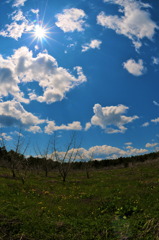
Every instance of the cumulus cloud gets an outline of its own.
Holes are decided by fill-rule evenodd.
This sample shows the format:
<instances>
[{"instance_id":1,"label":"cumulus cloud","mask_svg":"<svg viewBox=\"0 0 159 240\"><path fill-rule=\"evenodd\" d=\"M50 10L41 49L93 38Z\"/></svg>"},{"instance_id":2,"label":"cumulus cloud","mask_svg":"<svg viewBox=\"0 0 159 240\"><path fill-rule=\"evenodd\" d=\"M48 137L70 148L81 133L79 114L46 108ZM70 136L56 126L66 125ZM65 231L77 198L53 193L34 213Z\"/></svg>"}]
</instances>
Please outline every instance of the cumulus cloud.
<instances>
[{"instance_id":1,"label":"cumulus cloud","mask_svg":"<svg viewBox=\"0 0 159 240\"><path fill-rule=\"evenodd\" d=\"M142 45L142 44L141 40L145 38L152 40L155 33L155 30L159 28L158 27L156 23L152 20L150 14L148 10L151 6L149 4L145 4L140 1L130 0L104 0L104 2L113 4L117 4L119 7L119 11L120 15L123 14L121 15L123 16L113 15L107 15L103 12L100 13L97 17L97 23L107 28L114 30L117 34L121 34L129 38L133 43L136 49L139 49Z\"/></svg>"},{"instance_id":2,"label":"cumulus cloud","mask_svg":"<svg viewBox=\"0 0 159 240\"><path fill-rule=\"evenodd\" d=\"M56 26L57 26L63 30L65 32L74 32L75 30L79 32L84 31L85 22L86 16L85 12L81 9L73 8L69 8L71 9L64 9L62 13L56 15L57 21L56 23L55 21Z\"/></svg>"},{"instance_id":3,"label":"cumulus cloud","mask_svg":"<svg viewBox=\"0 0 159 240\"><path fill-rule=\"evenodd\" d=\"M122 148L106 145L102 145L98 146L99 145L88 148L90 149L80 148L74 150L77 151L78 151L78 159L81 160L89 161L90 160L94 160L111 159L115 159L121 157L127 157L142 154L143 154L149 151L148 150L143 148L140 149L131 147L123 150ZM58 154L63 156L66 153L64 152L58 152ZM69 154L71 154L73 150L71 148L69 151Z\"/></svg>"},{"instance_id":4,"label":"cumulus cloud","mask_svg":"<svg viewBox=\"0 0 159 240\"><path fill-rule=\"evenodd\" d=\"M145 146L145 147L150 148L154 147L158 145L158 143L147 143Z\"/></svg>"},{"instance_id":5,"label":"cumulus cloud","mask_svg":"<svg viewBox=\"0 0 159 240\"><path fill-rule=\"evenodd\" d=\"M128 61L123 63L123 67L131 74L135 76L139 76L143 75L146 71L146 67L144 67L143 62L143 60L139 59L138 62L134 62L136 61L133 59L129 59Z\"/></svg>"},{"instance_id":6,"label":"cumulus cloud","mask_svg":"<svg viewBox=\"0 0 159 240\"><path fill-rule=\"evenodd\" d=\"M92 42L84 44L82 47L82 52L88 51L90 49L100 49L100 47L102 43L102 41L96 39L92 40L90 41Z\"/></svg>"},{"instance_id":7,"label":"cumulus cloud","mask_svg":"<svg viewBox=\"0 0 159 240\"><path fill-rule=\"evenodd\" d=\"M29 94L30 100L35 100L41 102L52 103L57 101L61 101L70 90L79 85L87 80L85 76L81 67L79 66L75 67L73 71L78 76L76 77L63 67L59 67L57 62L54 57L53 57L46 52L40 53L35 57L33 57L33 53L26 47L22 47L17 49L12 56L5 59L0 55L0 70L1 72L0 77L0 81L3 86L3 90L4 91L0 90L0 96L8 96L8 94L11 94L19 100L27 103L28 99L24 99L23 93L21 93L19 88L19 84L23 82L27 83L28 82L36 81L43 90L43 95L39 96L36 93L34 88Z\"/></svg>"},{"instance_id":8,"label":"cumulus cloud","mask_svg":"<svg viewBox=\"0 0 159 240\"><path fill-rule=\"evenodd\" d=\"M82 130L82 127L80 122L76 121L73 122L68 124L69 125L65 125L63 124L59 126L58 127L54 121L47 121L48 124L45 128L45 133L50 134L51 134L56 131L61 130Z\"/></svg>"},{"instance_id":9,"label":"cumulus cloud","mask_svg":"<svg viewBox=\"0 0 159 240\"><path fill-rule=\"evenodd\" d=\"M0 33L1 36L6 37L15 38L13 39L18 40L18 38L22 38L21 37L24 32L26 28L26 24L24 22L20 24L19 24L16 22L12 22L9 26L8 24L4 27L6 27L4 31L3 29Z\"/></svg>"},{"instance_id":10,"label":"cumulus cloud","mask_svg":"<svg viewBox=\"0 0 159 240\"><path fill-rule=\"evenodd\" d=\"M90 148L89 150L89 154L92 153L93 153L99 156L102 155L109 155L113 154L124 155L125 153L125 151L119 148L106 145L101 145L103 146L95 146Z\"/></svg>"},{"instance_id":11,"label":"cumulus cloud","mask_svg":"<svg viewBox=\"0 0 159 240\"><path fill-rule=\"evenodd\" d=\"M121 105L105 107L103 107L99 104L95 104L93 108L94 114L94 115L91 119L91 124L94 125L99 126L103 129L108 133L124 133L127 129L125 126L125 124L127 124L135 120L136 119L138 119L138 116L127 117L127 116L123 114L129 109L127 106Z\"/></svg>"},{"instance_id":12,"label":"cumulus cloud","mask_svg":"<svg viewBox=\"0 0 159 240\"><path fill-rule=\"evenodd\" d=\"M37 117L31 113L26 111L20 103L16 101L12 100L13 101L0 102L0 123L2 127L8 127L12 126L17 127L24 127L26 130L28 127L35 126L36 126L45 122L45 120L42 120Z\"/></svg>"},{"instance_id":13,"label":"cumulus cloud","mask_svg":"<svg viewBox=\"0 0 159 240\"><path fill-rule=\"evenodd\" d=\"M29 22L25 17L23 14L24 13L20 10L17 11L14 11L11 15L12 20L14 21L9 24L6 24L4 29L0 30L0 35L4 37L8 37L17 40L22 37L23 33L28 32L34 29L34 24Z\"/></svg>"},{"instance_id":14,"label":"cumulus cloud","mask_svg":"<svg viewBox=\"0 0 159 240\"><path fill-rule=\"evenodd\" d=\"M28 103L30 101L24 98L24 94L20 91L18 84L20 83L20 81L17 75L15 70L15 66L13 62L9 58L5 59L0 55L0 86L1 84L0 93L0 97L5 97L9 95L9 94L13 96L18 100L22 102Z\"/></svg>"}]
</instances>

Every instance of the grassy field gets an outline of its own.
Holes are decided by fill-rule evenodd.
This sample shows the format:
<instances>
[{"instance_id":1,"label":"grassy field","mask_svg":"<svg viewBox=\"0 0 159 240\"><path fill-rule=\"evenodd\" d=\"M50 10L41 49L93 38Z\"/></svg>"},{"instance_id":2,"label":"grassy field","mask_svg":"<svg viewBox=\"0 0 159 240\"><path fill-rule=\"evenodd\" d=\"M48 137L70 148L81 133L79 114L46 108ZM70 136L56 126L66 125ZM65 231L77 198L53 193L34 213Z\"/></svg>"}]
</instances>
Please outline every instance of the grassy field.
<instances>
[{"instance_id":1,"label":"grassy field","mask_svg":"<svg viewBox=\"0 0 159 240\"><path fill-rule=\"evenodd\" d=\"M48 178L38 175L31 175L27 177L25 185L19 179L12 179L8 171L0 168L0 240L62 240L91 240L118 239L122 240L131 239L135 239L152 240L159 239L159 162L141 165L137 167L121 169L107 170L92 170L90 179L86 179L85 172L75 171L71 172L66 183L62 182L57 172L52 172Z\"/></svg>"}]
</instances>

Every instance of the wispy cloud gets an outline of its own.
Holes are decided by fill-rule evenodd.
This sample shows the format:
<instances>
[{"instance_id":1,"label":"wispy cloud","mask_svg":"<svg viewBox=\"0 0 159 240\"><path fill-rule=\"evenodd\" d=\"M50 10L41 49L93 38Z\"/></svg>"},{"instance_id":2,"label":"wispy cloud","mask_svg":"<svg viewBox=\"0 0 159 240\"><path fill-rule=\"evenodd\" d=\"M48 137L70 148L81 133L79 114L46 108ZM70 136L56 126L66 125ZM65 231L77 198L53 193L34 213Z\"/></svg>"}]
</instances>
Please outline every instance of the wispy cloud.
<instances>
[{"instance_id":1,"label":"wispy cloud","mask_svg":"<svg viewBox=\"0 0 159 240\"><path fill-rule=\"evenodd\" d=\"M11 141L12 139L13 138L9 135L5 133L0 133L0 141L4 141L3 140L7 141Z\"/></svg>"},{"instance_id":2,"label":"wispy cloud","mask_svg":"<svg viewBox=\"0 0 159 240\"><path fill-rule=\"evenodd\" d=\"M20 7L24 6L24 5L27 0L14 0L13 7Z\"/></svg>"},{"instance_id":3,"label":"wispy cloud","mask_svg":"<svg viewBox=\"0 0 159 240\"><path fill-rule=\"evenodd\" d=\"M159 58L155 57L152 57L152 61L154 65L159 65Z\"/></svg>"},{"instance_id":4,"label":"wispy cloud","mask_svg":"<svg viewBox=\"0 0 159 240\"><path fill-rule=\"evenodd\" d=\"M91 123L89 122L87 122L85 126L85 129L84 130L86 131L90 129L91 127Z\"/></svg>"},{"instance_id":5,"label":"wispy cloud","mask_svg":"<svg viewBox=\"0 0 159 240\"><path fill-rule=\"evenodd\" d=\"M159 117L155 119L150 120L152 121L150 122L158 123L159 121Z\"/></svg>"},{"instance_id":6,"label":"wispy cloud","mask_svg":"<svg viewBox=\"0 0 159 240\"><path fill-rule=\"evenodd\" d=\"M85 52L89 50L90 49L100 49L100 47L102 43L102 41L95 39L93 41L92 39L90 43L86 43L83 45L82 46L82 52Z\"/></svg>"},{"instance_id":7,"label":"wispy cloud","mask_svg":"<svg viewBox=\"0 0 159 240\"><path fill-rule=\"evenodd\" d=\"M151 148L154 147L158 145L158 143L148 143L144 146L147 148Z\"/></svg>"},{"instance_id":8,"label":"wispy cloud","mask_svg":"<svg viewBox=\"0 0 159 240\"><path fill-rule=\"evenodd\" d=\"M128 146L133 144L131 143L133 142L128 142L124 143L124 145L128 145Z\"/></svg>"},{"instance_id":9,"label":"wispy cloud","mask_svg":"<svg viewBox=\"0 0 159 240\"><path fill-rule=\"evenodd\" d=\"M150 125L149 122L146 122L142 124L142 127L146 127Z\"/></svg>"},{"instance_id":10,"label":"wispy cloud","mask_svg":"<svg viewBox=\"0 0 159 240\"><path fill-rule=\"evenodd\" d=\"M153 101L153 104L157 106L159 106L159 103L155 101Z\"/></svg>"}]
</instances>

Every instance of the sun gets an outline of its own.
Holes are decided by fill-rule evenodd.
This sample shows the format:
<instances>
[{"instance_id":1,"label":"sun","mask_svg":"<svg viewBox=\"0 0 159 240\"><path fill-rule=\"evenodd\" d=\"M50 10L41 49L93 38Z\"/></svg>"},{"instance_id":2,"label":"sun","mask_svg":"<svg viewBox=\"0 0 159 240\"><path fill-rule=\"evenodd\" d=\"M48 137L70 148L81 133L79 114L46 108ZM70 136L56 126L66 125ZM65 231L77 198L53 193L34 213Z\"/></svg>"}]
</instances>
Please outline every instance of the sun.
<instances>
[{"instance_id":1,"label":"sun","mask_svg":"<svg viewBox=\"0 0 159 240\"><path fill-rule=\"evenodd\" d=\"M39 25L36 25L35 27L35 31L34 32L35 38L39 39L40 40L41 40L46 37L47 37L47 32L45 28Z\"/></svg>"},{"instance_id":2,"label":"sun","mask_svg":"<svg viewBox=\"0 0 159 240\"><path fill-rule=\"evenodd\" d=\"M53 39L49 36L53 34L52 29L54 27L49 27L48 24L44 25L42 24L44 23L40 22L36 24L35 23L31 32L28 33L32 34L30 36L31 39L32 37L31 45L34 41L35 42L43 44L44 42L48 42L48 39Z\"/></svg>"}]
</instances>

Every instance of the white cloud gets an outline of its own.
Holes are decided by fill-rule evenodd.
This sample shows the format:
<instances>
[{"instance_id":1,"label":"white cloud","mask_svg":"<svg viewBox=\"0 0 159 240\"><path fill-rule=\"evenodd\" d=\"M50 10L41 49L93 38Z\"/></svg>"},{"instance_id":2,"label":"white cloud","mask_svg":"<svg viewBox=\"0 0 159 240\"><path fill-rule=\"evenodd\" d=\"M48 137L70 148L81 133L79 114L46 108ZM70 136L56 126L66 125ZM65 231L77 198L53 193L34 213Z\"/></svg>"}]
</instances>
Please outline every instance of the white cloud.
<instances>
[{"instance_id":1,"label":"white cloud","mask_svg":"<svg viewBox=\"0 0 159 240\"><path fill-rule=\"evenodd\" d=\"M92 40L90 41L92 42L84 44L82 47L82 52L88 51L90 49L100 49L100 47L102 43L102 41L96 39Z\"/></svg>"},{"instance_id":2,"label":"white cloud","mask_svg":"<svg viewBox=\"0 0 159 240\"><path fill-rule=\"evenodd\" d=\"M36 133L41 133L42 131L40 127L38 126L32 126L30 127L26 130L35 134Z\"/></svg>"},{"instance_id":3,"label":"white cloud","mask_svg":"<svg viewBox=\"0 0 159 240\"><path fill-rule=\"evenodd\" d=\"M75 30L80 32L84 30L86 14L85 13L82 9L72 8L68 9L64 9L63 12L63 13L55 15L58 21L54 23L65 32L74 32Z\"/></svg>"},{"instance_id":4,"label":"white cloud","mask_svg":"<svg viewBox=\"0 0 159 240\"><path fill-rule=\"evenodd\" d=\"M132 142L125 142L127 143L123 143L126 145L132 145Z\"/></svg>"},{"instance_id":5,"label":"white cloud","mask_svg":"<svg viewBox=\"0 0 159 240\"><path fill-rule=\"evenodd\" d=\"M129 109L127 106L121 105L105 107L103 107L99 104L95 104L93 108L94 114L94 115L91 119L91 124L94 125L99 126L103 129L108 133L124 133L127 129L124 125L133 121L136 119L138 119L138 116L134 116L130 117L125 116L124 113Z\"/></svg>"},{"instance_id":6,"label":"white cloud","mask_svg":"<svg viewBox=\"0 0 159 240\"><path fill-rule=\"evenodd\" d=\"M120 15L121 15L122 12L122 16L121 16L115 15L107 15L103 12L100 13L97 17L97 23L107 28L113 29L117 34L121 34L124 35L130 39L131 39L136 49L140 48L142 45L141 40L145 38L152 40L153 37L155 33L155 30L159 28L158 27L156 23L152 20L149 12L148 9L150 6L149 4L145 4L140 1L130 0L104 0L104 2L119 5L120 9L119 10Z\"/></svg>"},{"instance_id":7,"label":"white cloud","mask_svg":"<svg viewBox=\"0 0 159 240\"><path fill-rule=\"evenodd\" d=\"M29 99L24 99L24 94L20 92L19 85L20 83L25 82L25 83L34 81L38 82L39 86L43 89L43 93L42 97L37 95L34 89L29 93L30 100L35 100L41 102L52 103L57 101L61 101L70 90L79 85L87 80L83 73L82 68L78 66L74 68L74 72L76 73L77 77L73 75L67 70L65 68L59 67L57 61L50 55L46 52L40 53L35 57L33 57L33 53L26 47L22 47L17 50L15 50L14 54L6 59L0 56L0 79L1 87L3 84L3 90L4 91L0 90L0 96L7 96L10 94L20 101L27 103L29 102Z\"/></svg>"},{"instance_id":8,"label":"white cloud","mask_svg":"<svg viewBox=\"0 0 159 240\"><path fill-rule=\"evenodd\" d=\"M31 9L30 11L38 16L39 12L39 9Z\"/></svg>"},{"instance_id":9,"label":"white cloud","mask_svg":"<svg viewBox=\"0 0 159 240\"><path fill-rule=\"evenodd\" d=\"M1 36L6 37L15 38L13 39L18 40L19 37L20 39L23 33L24 33L26 28L26 24L24 22L20 24L19 24L16 22L12 22L9 26L8 24L4 27L6 27L6 29L1 31L0 34Z\"/></svg>"},{"instance_id":10,"label":"white cloud","mask_svg":"<svg viewBox=\"0 0 159 240\"><path fill-rule=\"evenodd\" d=\"M23 14L24 13L20 10L17 11L15 11L10 15L13 21L9 24L6 24L4 29L0 30L0 36L12 38L16 40L17 40L22 37L23 33L28 32L34 29L34 24L28 21Z\"/></svg>"},{"instance_id":11,"label":"white cloud","mask_svg":"<svg viewBox=\"0 0 159 240\"><path fill-rule=\"evenodd\" d=\"M126 155L129 156L139 155L147 152L149 150L145 149L139 149L135 148L131 148L127 151Z\"/></svg>"},{"instance_id":12,"label":"white cloud","mask_svg":"<svg viewBox=\"0 0 159 240\"><path fill-rule=\"evenodd\" d=\"M125 151L119 148L106 145L101 145L103 146L96 146L92 147L88 150L89 154L93 153L98 156L102 155L106 155L107 156L112 154L125 155Z\"/></svg>"},{"instance_id":13,"label":"white cloud","mask_svg":"<svg viewBox=\"0 0 159 240\"><path fill-rule=\"evenodd\" d=\"M18 11L14 11L11 15L12 20L17 22L18 21L24 21L22 20L26 21L26 20L25 16L24 16L22 11L20 10L16 10Z\"/></svg>"},{"instance_id":14,"label":"white cloud","mask_svg":"<svg viewBox=\"0 0 159 240\"><path fill-rule=\"evenodd\" d=\"M155 65L159 65L159 58L155 57L152 57L153 64Z\"/></svg>"},{"instance_id":15,"label":"white cloud","mask_svg":"<svg viewBox=\"0 0 159 240\"><path fill-rule=\"evenodd\" d=\"M155 119L150 120L152 121L150 122L158 123L159 121L159 117Z\"/></svg>"},{"instance_id":16,"label":"white cloud","mask_svg":"<svg viewBox=\"0 0 159 240\"><path fill-rule=\"evenodd\" d=\"M82 148L74 149L78 151L78 159L81 160L86 160L86 161L91 159L93 160L112 159L116 159L120 157L126 157L143 154L149 151L146 149L142 149L134 148L130 146L129 148L125 150L125 149L115 147L107 145L103 145L99 146L94 146L88 149ZM63 156L66 153L64 152L59 152L57 153ZM69 152L70 153L72 152L72 148Z\"/></svg>"},{"instance_id":17,"label":"white cloud","mask_svg":"<svg viewBox=\"0 0 159 240\"><path fill-rule=\"evenodd\" d=\"M35 116L31 113L26 111L20 103L16 101L12 100L13 101L0 102L0 122L1 126L7 127L11 126L22 127L20 126L27 128L27 127L36 126L45 122L45 120L41 120L37 117Z\"/></svg>"},{"instance_id":18,"label":"white cloud","mask_svg":"<svg viewBox=\"0 0 159 240\"><path fill-rule=\"evenodd\" d=\"M149 126L149 122L146 122L142 124L142 127L145 127Z\"/></svg>"},{"instance_id":19,"label":"white cloud","mask_svg":"<svg viewBox=\"0 0 159 240\"><path fill-rule=\"evenodd\" d=\"M133 149L133 147L131 146L127 146L124 148L129 149Z\"/></svg>"},{"instance_id":20,"label":"white cloud","mask_svg":"<svg viewBox=\"0 0 159 240\"><path fill-rule=\"evenodd\" d=\"M30 93L30 100L36 100L40 102L45 102L50 103L60 101L64 98L66 93L75 87L86 81L86 78L83 73L82 68L78 66L73 69L76 71L78 77L76 78L70 73L65 68L59 67L55 59L50 55L46 53L40 53L34 58L32 53L27 48L23 47L15 52L14 57L17 62L17 69L22 81L26 82L31 81L35 81L39 82L39 86L43 89L44 93L43 96L37 96L34 92Z\"/></svg>"},{"instance_id":21,"label":"white cloud","mask_svg":"<svg viewBox=\"0 0 159 240\"><path fill-rule=\"evenodd\" d=\"M7 141L11 141L12 139L13 138L5 133L0 133L0 141L4 140Z\"/></svg>"},{"instance_id":22,"label":"white cloud","mask_svg":"<svg viewBox=\"0 0 159 240\"><path fill-rule=\"evenodd\" d=\"M86 123L85 127L85 131L89 130L91 127L91 123L89 122L87 123Z\"/></svg>"},{"instance_id":23,"label":"white cloud","mask_svg":"<svg viewBox=\"0 0 159 240\"><path fill-rule=\"evenodd\" d=\"M58 127L54 121L47 121L48 124L45 128L45 133L50 134L51 134L55 131L64 130L82 130L82 127L80 122L76 121L73 122L68 124L69 125L65 125L63 124L59 126Z\"/></svg>"},{"instance_id":24,"label":"white cloud","mask_svg":"<svg viewBox=\"0 0 159 240\"><path fill-rule=\"evenodd\" d=\"M146 67L144 67L143 62L140 58L137 63L136 61L135 63L135 60L133 59L129 59L128 61L123 63L123 67L131 74L135 76L139 76L143 75L146 71Z\"/></svg>"},{"instance_id":25,"label":"white cloud","mask_svg":"<svg viewBox=\"0 0 159 240\"><path fill-rule=\"evenodd\" d=\"M1 84L0 93L0 97L5 97L9 95L10 94L16 98L18 100L22 102L28 103L30 101L26 99L25 100L24 95L20 90L18 86L18 85L20 82L20 81L17 75L15 70L15 66L13 62L12 62L10 58L4 59L0 54L0 86Z\"/></svg>"},{"instance_id":26,"label":"white cloud","mask_svg":"<svg viewBox=\"0 0 159 240\"><path fill-rule=\"evenodd\" d=\"M145 147L150 148L154 147L158 145L158 143L147 143L145 146Z\"/></svg>"},{"instance_id":27,"label":"white cloud","mask_svg":"<svg viewBox=\"0 0 159 240\"><path fill-rule=\"evenodd\" d=\"M14 0L13 7L19 7L24 6L24 5L27 0Z\"/></svg>"},{"instance_id":28,"label":"white cloud","mask_svg":"<svg viewBox=\"0 0 159 240\"><path fill-rule=\"evenodd\" d=\"M159 103L155 101L153 101L153 104L157 106L159 106Z\"/></svg>"},{"instance_id":29,"label":"white cloud","mask_svg":"<svg viewBox=\"0 0 159 240\"><path fill-rule=\"evenodd\" d=\"M16 131L13 131L15 132L11 132L9 133L13 135L17 135L23 137L25 136L19 131L20 132Z\"/></svg>"}]
</instances>

